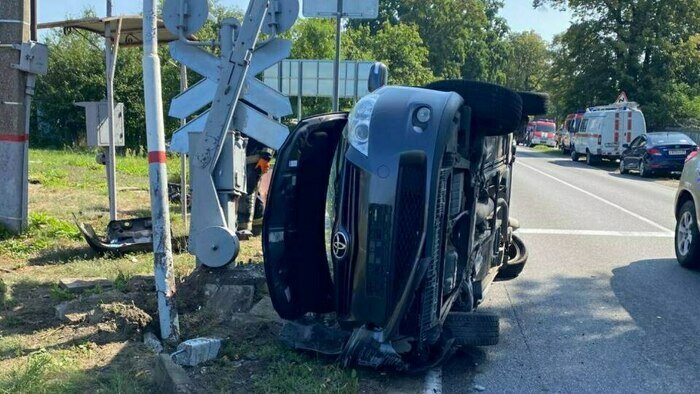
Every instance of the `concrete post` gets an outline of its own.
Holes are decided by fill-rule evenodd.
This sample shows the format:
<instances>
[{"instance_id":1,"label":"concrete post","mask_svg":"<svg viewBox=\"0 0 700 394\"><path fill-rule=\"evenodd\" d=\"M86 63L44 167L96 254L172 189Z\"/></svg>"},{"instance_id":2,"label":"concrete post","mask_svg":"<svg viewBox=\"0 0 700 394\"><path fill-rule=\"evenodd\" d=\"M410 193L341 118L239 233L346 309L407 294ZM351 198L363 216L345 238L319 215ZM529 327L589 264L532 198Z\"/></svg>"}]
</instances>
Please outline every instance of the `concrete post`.
<instances>
[{"instance_id":1,"label":"concrete post","mask_svg":"<svg viewBox=\"0 0 700 394\"><path fill-rule=\"evenodd\" d=\"M18 233L26 229L28 213L28 136L27 112L29 100L25 100L27 75L11 66L19 63L20 53L10 46L28 41L30 37L30 22L31 16L29 0L1 0L0 5L0 223L10 231Z\"/></svg>"},{"instance_id":2,"label":"concrete post","mask_svg":"<svg viewBox=\"0 0 700 394\"><path fill-rule=\"evenodd\" d=\"M148 151L150 192L153 226L154 270L161 335L162 339L170 343L176 342L179 338L179 323L175 300L176 293L171 242L171 234L169 204L167 197L167 176L165 142L160 66L160 61L157 51L158 42L157 31L157 5L155 0L143 0L143 30L144 34L143 53L144 94L146 114L146 127Z\"/></svg>"},{"instance_id":3,"label":"concrete post","mask_svg":"<svg viewBox=\"0 0 700 394\"><path fill-rule=\"evenodd\" d=\"M335 54L333 74L334 75L333 88L333 112L339 111L339 106L340 88L339 81L340 65L341 43L343 8L343 0L337 0L336 32L335 43Z\"/></svg>"}]
</instances>

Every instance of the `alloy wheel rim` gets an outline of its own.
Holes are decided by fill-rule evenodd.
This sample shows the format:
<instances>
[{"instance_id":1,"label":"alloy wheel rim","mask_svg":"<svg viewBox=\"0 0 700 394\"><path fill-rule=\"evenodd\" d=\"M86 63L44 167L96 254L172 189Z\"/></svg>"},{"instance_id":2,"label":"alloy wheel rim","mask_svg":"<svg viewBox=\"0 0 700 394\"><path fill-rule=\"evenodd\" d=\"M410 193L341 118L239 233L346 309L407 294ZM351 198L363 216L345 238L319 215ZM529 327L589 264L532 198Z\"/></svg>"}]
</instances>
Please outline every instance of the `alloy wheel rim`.
<instances>
[{"instance_id":1,"label":"alloy wheel rim","mask_svg":"<svg viewBox=\"0 0 700 394\"><path fill-rule=\"evenodd\" d=\"M693 240L693 236L692 231L693 220L692 216L690 212L684 212L679 221L678 229L678 233L676 239L678 249L679 253L683 256L687 256L689 254L691 245Z\"/></svg>"}]
</instances>

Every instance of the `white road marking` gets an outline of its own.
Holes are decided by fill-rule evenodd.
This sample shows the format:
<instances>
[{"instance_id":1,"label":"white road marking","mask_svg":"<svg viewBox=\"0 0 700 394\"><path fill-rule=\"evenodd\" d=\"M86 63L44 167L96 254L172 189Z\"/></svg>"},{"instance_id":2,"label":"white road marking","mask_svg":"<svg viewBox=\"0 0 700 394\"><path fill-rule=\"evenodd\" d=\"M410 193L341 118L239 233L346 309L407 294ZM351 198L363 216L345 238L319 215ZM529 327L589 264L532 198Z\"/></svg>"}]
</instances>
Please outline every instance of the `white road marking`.
<instances>
[{"instance_id":1,"label":"white road marking","mask_svg":"<svg viewBox=\"0 0 700 394\"><path fill-rule=\"evenodd\" d=\"M544 172L529 165L517 161L515 163L538 173L562 184L589 196L595 199L619 210L635 218L659 229L674 236L674 231L663 226L645 217L631 211L621 206L603 198L595 194L574 185Z\"/></svg>"},{"instance_id":2,"label":"white road marking","mask_svg":"<svg viewBox=\"0 0 700 394\"><path fill-rule=\"evenodd\" d=\"M424 394L442 394L442 381L443 383L442 374L442 367L437 367L430 370L426 373L425 380L425 387Z\"/></svg>"},{"instance_id":3,"label":"white road marking","mask_svg":"<svg viewBox=\"0 0 700 394\"><path fill-rule=\"evenodd\" d=\"M648 238L673 238L675 234L667 232L641 232L619 231L579 230L553 229L520 229L515 232L517 234L554 235L581 236L629 237Z\"/></svg>"}]
</instances>

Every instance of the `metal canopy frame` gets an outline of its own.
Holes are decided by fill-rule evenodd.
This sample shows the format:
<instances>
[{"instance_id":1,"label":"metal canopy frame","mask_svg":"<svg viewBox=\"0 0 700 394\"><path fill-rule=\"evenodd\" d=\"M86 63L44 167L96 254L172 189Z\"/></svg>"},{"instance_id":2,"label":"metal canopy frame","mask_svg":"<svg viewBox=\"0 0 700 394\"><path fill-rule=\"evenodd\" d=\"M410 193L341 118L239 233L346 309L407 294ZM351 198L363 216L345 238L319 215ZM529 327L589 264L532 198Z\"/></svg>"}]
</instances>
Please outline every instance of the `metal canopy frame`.
<instances>
[{"instance_id":1,"label":"metal canopy frame","mask_svg":"<svg viewBox=\"0 0 700 394\"><path fill-rule=\"evenodd\" d=\"M110 220L118 220L117 195L114 108L114 81L119 47L134 47L143 45L143 16L137 15L111 16L111 0L107 0L107 16L103 18L84 18L39 24L38 29L59 28L63 29L64 34L69 34L75 31L85 31L100 35L104 40L105 61L106 69L106 98L108 109L109 133L109 145L107 151L107 161L106 166L108 185ZM158 19L157 26L158 43L168 43L178 39L176 35L169 32L162 21ZM186 218L186 210L182 213Z\"/></svg>"}]
</instances>

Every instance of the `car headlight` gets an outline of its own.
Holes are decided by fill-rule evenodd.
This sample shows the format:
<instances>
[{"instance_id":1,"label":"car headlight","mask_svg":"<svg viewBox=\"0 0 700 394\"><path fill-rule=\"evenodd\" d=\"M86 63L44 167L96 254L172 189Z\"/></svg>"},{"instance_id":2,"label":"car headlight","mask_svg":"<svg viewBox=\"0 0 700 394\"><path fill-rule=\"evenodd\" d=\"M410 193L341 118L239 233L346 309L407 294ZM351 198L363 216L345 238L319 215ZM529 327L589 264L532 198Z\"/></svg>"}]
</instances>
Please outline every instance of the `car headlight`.
<instances>
[{"instance_id":1,"label":"car headlight","mask_svg":"<svg viewBox=\"0 0 700 394\"><path fill-rule=\"evenodd\" d=\"M349 114L347 138L351 145L360 152L366 156L368 155L368 144L370 132L370 124L372 113L379 96L376 92L361 98Z\"/></svg>"}]
</instances>

